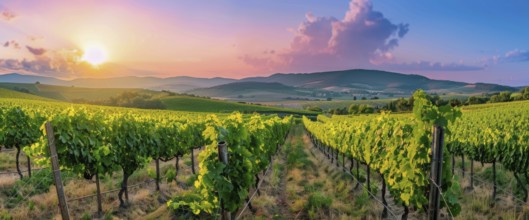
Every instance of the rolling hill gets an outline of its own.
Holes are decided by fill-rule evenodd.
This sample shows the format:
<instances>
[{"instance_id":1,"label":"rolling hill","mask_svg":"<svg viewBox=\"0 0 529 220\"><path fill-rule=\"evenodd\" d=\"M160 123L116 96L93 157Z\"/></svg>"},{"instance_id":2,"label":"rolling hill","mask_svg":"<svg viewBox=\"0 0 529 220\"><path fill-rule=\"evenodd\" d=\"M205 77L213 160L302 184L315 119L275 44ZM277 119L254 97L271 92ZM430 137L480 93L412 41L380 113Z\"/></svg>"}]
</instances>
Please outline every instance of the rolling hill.
<instances>
[{"instance_id":1,"label":"rolling hill","mask_svg":"<svg viewBox=\"0 0 529 220\"><path fill-rule=\"evenodd\" d=\"M6 98L25 99L45 101L68 102L76 101L81 99L91 101L106 99L116 96L124 92L130 92L147 93L159 98L165 106L167 110L199 112L224 113L229 113L235 111L249 113L256 112L268 114L293 114L316 115L316 113L307 111L285 108L267 106L226 101L196 97L181 95L169 95L163 92L141 89L106 88L107 89L91 88L69 87L40 84L0 83L0 98Z\"/></svg>"},{"instance_id":2,"label":"rolling hill","mask_svg":"<svg viewBox=\"0 0 529 220\"><path fill-rule=\"evenodd\" d=\"M207 88L199 89L187 91L190 93L202 96L206 96L220 98L243 100L254 100L265 101L281 99L285 97L306 97L312 94L312 89L297 88L291 86L287 86L277 82L236 82Z\"/></svg>"},{"instance_id":3,"label":"rolling hill","mask_svg":"<svg viewBox=\"0 0 529 220\"><path fill-rule=\"evenodd\" d=\"M30 94L26 93L3 88L0 88L0 98L4 98L23 99L33 100L48 101L55 101L57 100L50 99L43 97Z\"/></svg>"},{"instance_id":4,"label":"rolling hill","mask_svg":"<svg viewBox=\"0 0 529 220\"><path fill-rule=\"evenodd\" d=\"M11 83L0 83L0 88L3 88L18 91L25 91L37 96L43 97L56 100L70 102L82 99L90 101L100 100L109 98L117 95L127 91L131 92L154 93L153 91L142 89L109 88L93 88L71 87L41 84Z\"/></svg>"},{"instance_id":5,"label":"rolling hill","mask_svg":"<svg viewBox=\"0 0 529 220\"><path fill-rule=\"evenodd\" d=\"M276 74L266 77L260 77L246 78L241 81L264 82L279 82L288 86L335 91L357 91L399 94L409 94L418 89L422 89L433 92L451 92L474 93L505 91L516 91L516 89L511 87L498 85L481 83L473 84L444 80L435 80L419 75L410 75L398 73L374 70L369 70L357 69L355 70L349 70L326 72L291 74Z\"/></svg>"},{"instance_id":6,"label":"rolling hill","mask_svg":"<svg viewBox=\"0 0 529 220\"><path fill-rule=\"evenodd\" d=\"M247 113L255 112L269 114L293 114L312 115L316 115L317 113L308 111L285 108L257 105L210 99L200 98L196 97L182 96L170 96L162 98L162 102L167 108L167 109L180 111L201 112L226 113L236 111Z\"/></svg>"},{"instance_id":7,"label":"rolling hill","mask_svg":"<svg viewBox=\"0 0 529 220\"><path fill-rule=\"evenodd\" d=\"M234 82L237 80L224 78L199 78L184 76L171 77L167 78L147 77L125 76L127 77L99 78L82 78L70 80L63 80L50 77L26 75L15 73L0 75L0 82L13 83L28 83L32 84L38 81L42 84L65 86L70 86L92 88L136 88L162 90L163 89L180 92L197 88L204 88Z\"/></svg>"},{"instance_id":8,"label":"rolling hill","mask_svg":"<svg viewBox=\"0 0 529 220\"><path fill-rule=\"evenodd\" d=\"M371 98L375 97L384 98L403 97L411 95L416 89L423 89L431 93L459 95L473 95L485 93L493 93L503 91L518 91L518 88L494 84L457 82L446 80L436 80L418 75L411 75L384 71L356 69L350 70L309 73L279 73L264 77L251 77L238 80L225 78L198 78L183 76L165 78L149 77L138 77L132 76L108 78L82 78L71 80L62 80L50 77L32 76L13 73L13 74L0 75L0 82L21 83L34 83L38 81L45 84L93 88L112 88L119 89L130 88L156 90L168 90L178 92L185 92L203 96L207 96L242 101L260 102L265 101L277 101L289 99L306 100L325 99L329 97L336 99L351 99L355 96ZM64 97L64 99L71 99L71 97Z\"/></svg>"}]
</instances>

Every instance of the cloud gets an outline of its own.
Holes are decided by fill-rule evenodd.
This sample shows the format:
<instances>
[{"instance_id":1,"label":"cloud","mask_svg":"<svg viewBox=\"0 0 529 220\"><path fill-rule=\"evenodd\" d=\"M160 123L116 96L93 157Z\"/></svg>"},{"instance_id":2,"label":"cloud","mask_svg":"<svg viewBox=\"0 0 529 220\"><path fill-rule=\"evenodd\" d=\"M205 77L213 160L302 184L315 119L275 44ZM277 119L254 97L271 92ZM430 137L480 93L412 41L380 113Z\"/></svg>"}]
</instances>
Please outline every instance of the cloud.
<instances>
[{"instance_id":1,"label":"cloud","mask_svg":"<svg viewBox=\"0 0 529 220\"><path fill-rule=\"evenodd\" d=\"M43 48L36 48L29 46L26 45L26 47L30 53L31 53L36 56L39 56L45 54L47 50Z\"/></svg>"},{"instance_id":2,"label":"cloud","mask_svg":"<svg viewBox=\"0 0 529 220\"><path fill-rule=\"evenodd\" d=\"M57 51L48 51L44 49L27 47L29 51L33 50L32 54L34 55L33 59L0 59L0 68L8 70L30 72L42 75L50 75L64 77L73 76L77 74L76 69L82 65L78 58L82 55L80 51L75 49L69 50L65 49Z\"/></svg>"},{"instance_id":3,"label":"cloud","mask_svg":"<svg viewBox=\"0 0 529 220\"><path fill-rule=\"evenodd\" d=\"M43 73L48 72L53 70L52 66L50 64L50 60L45 58L41 59L31 60L24 59L20 60L14 59L0 59L0 67L1 67L12 70L23 70L38 73Z\"/></svg>"},{"instance_id":4,"label":"cloud","mask_svg":"<svg viewBox=\"0 0 529 220\"><path fill-rule=\"evenodd\" d=\"M19 49L21 48L19 43L17 41L13 40L9 41L6 41L3 45L4 47L9 48Z\"/></svg>"},{"instance_id":5,"label":"cloud","mask_svg":"<svg viewBox=\"0 0 529 220\"><path fill-rule=\"evenodd\" d=\"M1 8L0 6L0 19L7 21L10 21L17 17L17 15L8 9L4 8Z\"/></svg>"},{"instance_id":6,"label":"cloud","mask_svg":"<svg viewBox=\"0 0 529 220\"><path fill-rule=\"evenodd\" d=\"M39 35L31 35L27 37L30 41L36 41L44 39L44 37Z\"/></svg>"},{"instance_id":7,"label":"cloud","mask_svg":"<svg viewBox=\"0 0 529 220\"><path fill-rule=\"evenodd\" d=\"M506 53L502 58L502 59L506 61L517 62L522 62L529 61L529 51L525 50L522 50L516 49Z\"/></svg>"},{"instance_id":8,"label":"cloud","mask_svg":"<svg viewBox=\"0 0 529 220\"><path fill-rule=\"evenodd\" d=\"M439 62L419 61L420 62L398 63L386 63L379 65L382 67L397 70L425 71L474 71L481 70L485 69L485 66L473 65L469 65L462 63L443 63Z\"/></svg>"},{"instance_id":9,"label":"cloud","mask_svg":"<svg viewBox=\"0 0 529 220\"><path fill-rule=\"evenodd\" d=\"M482 63L488 64L494 64L512 62L524 62L529 61L529 51L525 50L515 49L499 55L496 55L482 59Z\"/></svg>"},{"instance_id":10,"label":"cloud","mask_svg":"<svg viewBox=\"0 0 529 220\"><path fill-rule=\"evenodd\" d=\"M312 71L347 68L359 68L373 65L373 60L377 60L381 57L392 57L391 51L399 45L399 40L403 38L409 30L408 24L395 24L388 19L380 12L374 10L370 1L364 0L351 0L349 8L342 20L332 17L318 17L310 13L305 14L306 19L294 32L295 36L290 43L290 47L283 50L276 50L276 53L258 57L250 55L239 57L248 64L260 68L268 68L272 66L276 69L291 71Z\"/></svg>"}]
</instances>

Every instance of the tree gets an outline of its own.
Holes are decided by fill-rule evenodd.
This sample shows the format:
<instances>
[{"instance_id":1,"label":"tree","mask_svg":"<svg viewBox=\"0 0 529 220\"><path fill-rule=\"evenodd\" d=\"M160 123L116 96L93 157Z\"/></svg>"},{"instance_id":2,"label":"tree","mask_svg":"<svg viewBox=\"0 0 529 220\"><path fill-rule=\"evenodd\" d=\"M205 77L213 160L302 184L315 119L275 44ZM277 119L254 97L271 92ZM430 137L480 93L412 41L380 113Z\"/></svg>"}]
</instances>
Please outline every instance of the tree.
<instances>
[{"instance_id":1,"label":"tree","mask_svg":"<svg viewBox=\"0 0 529 220\"><path fill-rule=\"evenodd\" d=\"M321 112L324 111L320 108L322 107L317 106L311 106L309 107L305 110L317 112Z\"/></svg>"},{"instance_id":2,"label":"tree","mask_svg":"<svg viewBox=\"0 0 529 220\"><path fill-rule=\"evenodd\" d=\"M490 99L485 97L479 96L472 96L468 98L466 102L467 105L480 104L481 104L485 103Z\"/></svg>"},{"instance_id":3,"label":"tree","mask_svg":"<svg viewBox=\"0 0 529 220\"><path fill-rule=\"evenodd\" d=\"M522 99L527 100L529 100L529 87L526 87L522 92Z\"/></svg>"},{"instance_id":4,"label":"tree","mask_svg":"<svg viewBox=\"0 0 529 220\"><path fill-rule=\"evenodd\" d=\"M449 101L449 105L453 107L457 107L462 105L463 103L462 104L461 100L457 99L452 99Z\"/></svg>"},{"instance_id":5,"label":"tree","mask_svg":"<svg viewBox=\"0 0 529 220\"><path fill-rule=\"evenodd\" d=\"M512 93L507 91L503 92L500 92L499 94L491 96L490 101L491 103L502 102L507 102L512 101L511 94L512 96Z\"/></svg>"},{"instance_id":6,"label":"tree","mask_svg":"<svg viewBox=\"0 0 529 220\"><path fill-rule=\"evenodd\" d=\"M349 114L358 114L359 110L359 105L357 104L352 104L350 105L348 110Z\"/></svg>"}]
</instances>

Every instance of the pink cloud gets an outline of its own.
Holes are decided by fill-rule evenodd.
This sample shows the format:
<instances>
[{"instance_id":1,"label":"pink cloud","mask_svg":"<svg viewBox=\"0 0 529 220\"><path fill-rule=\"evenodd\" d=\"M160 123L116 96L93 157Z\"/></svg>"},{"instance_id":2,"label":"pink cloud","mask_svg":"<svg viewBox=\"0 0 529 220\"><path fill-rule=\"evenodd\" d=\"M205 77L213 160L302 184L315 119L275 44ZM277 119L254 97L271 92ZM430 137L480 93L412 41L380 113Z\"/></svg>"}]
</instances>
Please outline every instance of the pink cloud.
<instances>
[{"instance_id":1,"label":"pink cloud","mask_svg":"<svg viewBox=\"0 0 529 220\"><path fill-rule=\"evenodd\" d=\"M0 18L4 20L8 21L12 20L18 16L11 11L7 9L4 9L0 8Z\"/></svg>"},{"instance_id":2,"label":"pink cloud","mask_svg":"<svg viewBox=\"0 0 529 220\"><path fill-rule=\"evenodd\" d=\"M14 40L9 40L11 41L6 41L3 45L4 47L9 48L19 49L21 48L19 43L18 42Z\"/></svg>"},{"instance_id":3,"label":"pink cloud","mask_svg":"<svg viewBox=\"0 0 529 220\"><path fill-rule=\"evenodd\" d=\"M45 54L47 50L43 48L35 48L30 46L26 46L26 47L30 53L31 53L36 56L39 56Z\"/></svg>"},{"instance_id":4,"label":"pink cloud","mask_svg":"<svg viewBox=\"0 0 529 220\"><path fill-rule=\"evenodd\" d=\"M251 55L246 55L240 58L246 63L257 68L273 68L283 71L313 71L369 67L383 59L393 59L391 51L398 46L399 40L405 36L409 29L407 24L394 24L380 12L374 10L370 0L351 0L349 8L342 20L332 17L317 17L310 13L306 14L306 19L295 31L295 35L291 42L290 47L267 56L256 57Z\"/></svg>"}]
</instances>

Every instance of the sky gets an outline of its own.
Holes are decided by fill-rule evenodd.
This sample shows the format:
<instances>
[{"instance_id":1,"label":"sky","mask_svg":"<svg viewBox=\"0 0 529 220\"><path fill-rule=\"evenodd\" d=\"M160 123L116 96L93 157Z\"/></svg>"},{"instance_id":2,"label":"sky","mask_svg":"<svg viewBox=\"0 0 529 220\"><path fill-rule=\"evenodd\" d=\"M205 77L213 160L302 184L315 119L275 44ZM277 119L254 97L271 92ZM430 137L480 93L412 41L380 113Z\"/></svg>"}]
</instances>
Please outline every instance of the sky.
<instances>
[{"instance_id":1,"label":"sky","mask_svg":"<svg viewBox=\"0 0 529 220\"><path fill-rule=\"evenodd\" d=\"M0 73L23 73L69 79L82 77L151 76L163 77L180 76L242 78L252 76L265 76L277 73L301 73L351 69L373 69L423 75L432 78L458 81L495 83L516 86L529 85L529 1L521 0L498 1L488 0L455 0L433 1L405 0L309 0L263 1L252 0L136 1L26 0L1 0L0 5Z\"/></svg>"}]
</instances>

